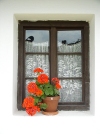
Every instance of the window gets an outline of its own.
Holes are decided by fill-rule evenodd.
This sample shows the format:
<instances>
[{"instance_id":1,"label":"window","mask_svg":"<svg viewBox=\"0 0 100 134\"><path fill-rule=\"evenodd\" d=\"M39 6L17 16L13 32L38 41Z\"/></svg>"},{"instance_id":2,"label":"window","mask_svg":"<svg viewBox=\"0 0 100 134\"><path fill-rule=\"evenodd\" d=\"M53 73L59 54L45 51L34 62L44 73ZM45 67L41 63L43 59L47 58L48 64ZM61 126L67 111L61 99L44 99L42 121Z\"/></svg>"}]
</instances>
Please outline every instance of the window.
<instances>
[{"instance_id":1,"label":"window","mask_svg":"<svg viewBox=\"0 0 100 134\"><path fill-rule=\"evenodd\" d=\"M89 26L88 22L82 21L39 21L35 22L23 21L19 21L18 30L18 81L17 102L17 106L18 110L22 110L22 104L23 100L27 94L26 86L28 82L32 81L35 76L32 72L34 68L38 67L42 67L49 76L50 78L54 77L58 77L60 79L62 87L62 90L60 90L60 99L58 107L59 110L89 110L89 56Z\"/></svg>"}]
</instances>

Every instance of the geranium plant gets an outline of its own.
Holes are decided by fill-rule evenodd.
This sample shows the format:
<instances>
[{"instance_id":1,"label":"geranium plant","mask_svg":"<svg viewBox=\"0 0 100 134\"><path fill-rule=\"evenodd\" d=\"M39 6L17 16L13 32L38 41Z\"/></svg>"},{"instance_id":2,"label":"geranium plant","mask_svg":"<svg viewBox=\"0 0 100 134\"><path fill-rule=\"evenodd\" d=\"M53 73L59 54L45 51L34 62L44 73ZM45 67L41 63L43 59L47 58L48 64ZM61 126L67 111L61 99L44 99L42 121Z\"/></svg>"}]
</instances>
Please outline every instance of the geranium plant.
<instances>
[{"instance_id":1,"label":"geranium plant","mask_svg":"<svg viewBox=\"0 0 100 134\"><path fill-rule=\"evenodd\" d=\"M43 99L49 96L50 97L59 96L59 90L61 87L59 79L55 77L56 78L52 78L51 83L50 82L48 75L45 74L43 69L39 68L37 68L32 71L37 74L37 77L35 78L35 82L29 82L27 86L28 93L28 97L24 98L22 105L23 108L25 108L27 113L32 116L33 115L34 115L38 112L42 110L45 110L47 108L47 104L43 103Z\"/></svg>"}]
</instances>

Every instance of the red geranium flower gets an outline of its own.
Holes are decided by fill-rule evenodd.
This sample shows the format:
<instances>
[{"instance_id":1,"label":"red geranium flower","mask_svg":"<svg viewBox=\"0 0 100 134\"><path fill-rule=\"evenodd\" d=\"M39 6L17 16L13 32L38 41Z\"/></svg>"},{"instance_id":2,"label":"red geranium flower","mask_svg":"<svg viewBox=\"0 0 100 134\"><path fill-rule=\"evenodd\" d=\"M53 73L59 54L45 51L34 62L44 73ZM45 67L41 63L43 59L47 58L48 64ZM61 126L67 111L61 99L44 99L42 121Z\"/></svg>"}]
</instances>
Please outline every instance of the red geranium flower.
<instances>
[{"instance_id":1,"label":"red geranium flower","mask_svg":"<svg viewBox=\"0 0 100 134\"><path fill-rule=\"evenodd\" d=\"M37 92L38 88L36 84L37 83L31 82L30 82L27 87L29 93L31 93L35 94Z\"/></svg>"},{"instance_id":2,"label":"red geranium flower","mask_svg":"<svg viewBox=\"0 0 100 134\"><path fill-rule=\"evenodd\" d=\"M26 97L23 102L22 107L25 108L33 107L34 105L34 98L32 97Z\"/></svg>"},{"instance_id":3,"label":"red geranium flower","mask_svg":"<svg viewBox=\"0 0 100 134\"><path fill-rule=\"evenodd\" d=\"M59 83L58 83L54 86L58 89L62 88L61 87Z\"/></svg>"},{"instance_id":4,"label":"red geranium flower","mask_svg":"<svg viewBox=\"0 0 100 134\"><path fill-rule=\"evenodd\" d=\"M55 84L59 83L59 79L55 77L56 78L52 78L52 82Z\"/></svg>"},{"instance_id":5,"label":"red geranium flower","mask_svg":"<svg viewBox=\"0 0 100 134\"><path fill-rule=\"evenodd\" d=\"M36 112L40 112L40 108L38 106L34 106L32 107L26 108L26 112L30 115L32 116L36 114Z\"/></svg>"},{"instance_id":6,"label":"red geranium flower","mask_svg":"<svg viewBox=\"0 0 100 134\"><path fill-rule=\"evenodd\" d=\"M43 69L39 68L35 68L37 69L34 69L34 73L37 73L35 72L40 73L44 72Z\"/></svg>"},{"instance_id":7,"label":"red geranium flower","mask_svg":"<svg viewBox=\"0 0 100 134\"><path fill-rule=\"evenodd\" d=\"M43 91L42 90L38 88L37 92L36 90L36 95L39 96L43 95Z\"/></svg>"},{"instance_id":8,"label":"red geranium flower","mask_svg":"<svg viewBox=\"0 0 100 134\"><path fill-rule=\"evenodd\" d=\"M37 81L41 84L44 84L49 82L48 77L46 74L41 74L37 77Z\"/></svg>"}]
</instances>

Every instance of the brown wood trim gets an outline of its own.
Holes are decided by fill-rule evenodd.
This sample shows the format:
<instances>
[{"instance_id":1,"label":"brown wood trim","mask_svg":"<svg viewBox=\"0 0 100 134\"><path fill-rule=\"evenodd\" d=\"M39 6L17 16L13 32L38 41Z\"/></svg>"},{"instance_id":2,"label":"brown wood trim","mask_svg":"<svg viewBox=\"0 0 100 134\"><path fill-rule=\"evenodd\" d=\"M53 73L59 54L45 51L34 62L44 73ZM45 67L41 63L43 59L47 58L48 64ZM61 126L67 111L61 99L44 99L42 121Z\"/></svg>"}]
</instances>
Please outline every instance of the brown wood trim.
<instances>
[{"instance_id":1,"label":"brown wood trim","mask_svg":"<svg viewBox=\"0 0 100 134\"><path fill-rule=\"evenodd\" d=\"M23 45L24 45L23 41L24 43L23 39L24 41L23 35L24 31L23 33L23 26L22 25L18 25L18 79L17 88L18 86L17 95L17 106L18 110L22 110L22 104L25 92L24 89L24 78L23 73L24 75L23 65L24 67L23 62L24 64L23 58L24 52Z\"/></svg>"},{"instance_id":2,"label":"brown wood trim","mask_svg":"<svg viewBox=\"0 0 100 134\"><path fill-rule=\"evenodd\" d=\"M83 33L83 41L82 39L83 45L82 44L83 48L83 64L84 62L83 67L83 97L82 95L83 99L84 103L85 103L86 107L89 107L89 95L90 97L89 90L90 88L88 84L89 84L90 80L89 69L89 25L88 22L86 26L84 26Z\"/></svg>"},{"instance_id":3,"label":"brown wood trim","mask_svg":"<svg viewBox=\"0 0 100 134\"><path fill-rule=\"evenodd\" d=\"M89 106L83 105L61 105L63 106L59 105L58 106L58 110L68 111L72 111L70 110L75 111L86 111L90 109Z\"/></svg>"},{"instance_id":4,"label":"brown wood trim","mask_svg":"<svg viewBox=\"0 0 100 134\"><path fill-rule=\"evenodd\" d=\"M51 28L51 32L50 36L51 34L50 43L50 69L51 67L50 74L51 79L52 78L57 76L57 62L56 64L57 58L57 49L56 51L57 47L56 49L57 41L57 37L55 36L56 34L56 29L57 28L53 27ZM55 50L55 54L53 51L51 50ZM53 65L53 66L52 67L52 65ZM52 70L52 71L51 72L51 70Z\"/></svg>"},{"instance_id":5,"label":"brown wood trim","mask_svg":"<svg viewBox=\"0 0 100 134\"><path fill-rule=\"evenodd\" d=\"M30 28L31 27L32 29L33 25L35 27L39 27L37 28L42 27L56 27L54 26L62 28L68 27L69 29L71 28L75 28L79 27L77 28L81 27L88 26L88 23L85 21L58 21L60 20L54 21L34 21L36 22L32 21L34 22L30 21L20 21L19 19L19 24L26 28Z\"/></svg>"}]
</instances>

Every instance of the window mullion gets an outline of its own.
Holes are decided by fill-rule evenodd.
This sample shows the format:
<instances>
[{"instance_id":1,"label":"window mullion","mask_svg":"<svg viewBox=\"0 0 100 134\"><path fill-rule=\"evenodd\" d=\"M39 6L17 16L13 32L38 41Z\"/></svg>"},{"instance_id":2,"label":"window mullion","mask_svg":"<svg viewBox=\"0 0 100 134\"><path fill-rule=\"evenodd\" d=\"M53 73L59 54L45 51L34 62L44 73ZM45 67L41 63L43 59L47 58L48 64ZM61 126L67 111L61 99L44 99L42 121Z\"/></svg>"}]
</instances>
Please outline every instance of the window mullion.
<instances>
[{"instance_id":1,"label":"window mullion","mask_svg":"<svg viewBox=\"0 0 100 134\"><path fill-rule=\"evenodd\" d=\"M51 68L50 72L52 72L50 74L51 78L58 76L57 75L57 35L56 28L55 27L51 27L51 32L50 45L50 70Z\"/></svg>"}]
</instances>

